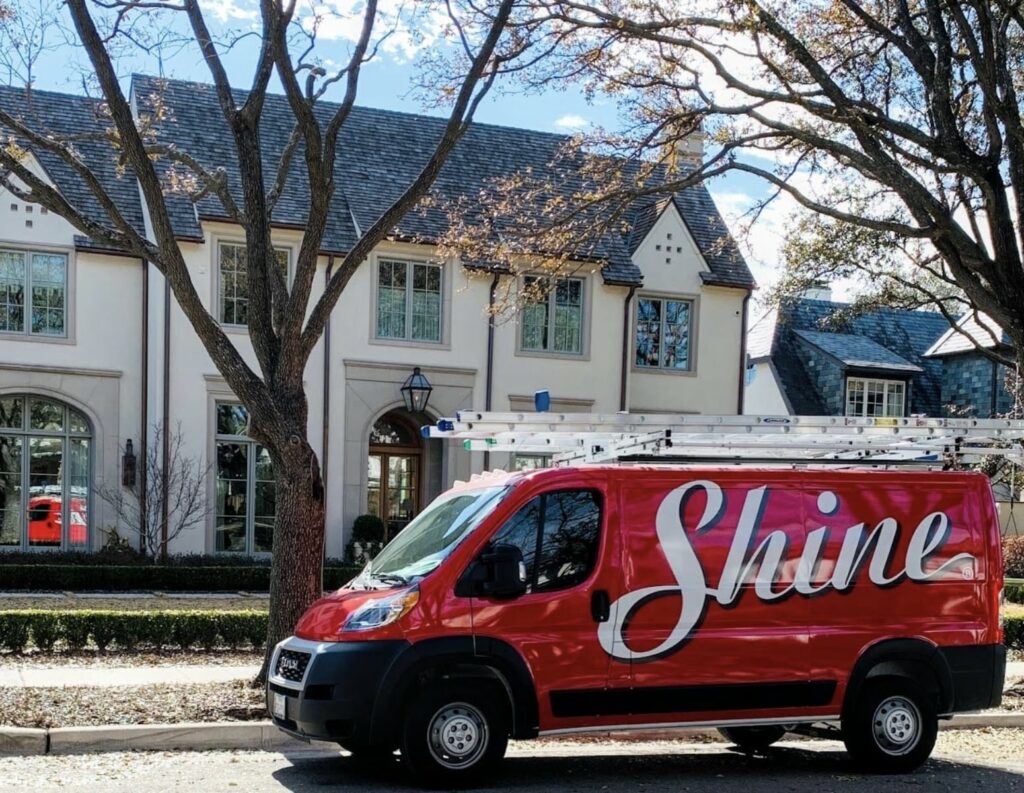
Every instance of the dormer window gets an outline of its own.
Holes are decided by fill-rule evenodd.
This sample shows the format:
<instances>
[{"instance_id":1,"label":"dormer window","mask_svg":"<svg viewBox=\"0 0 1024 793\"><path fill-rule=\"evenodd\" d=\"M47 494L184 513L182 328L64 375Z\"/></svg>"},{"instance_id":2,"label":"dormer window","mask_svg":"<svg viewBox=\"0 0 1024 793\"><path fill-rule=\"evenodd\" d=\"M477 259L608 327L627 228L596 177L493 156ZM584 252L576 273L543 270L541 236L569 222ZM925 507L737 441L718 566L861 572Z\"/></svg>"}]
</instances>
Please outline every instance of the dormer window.
<instances>
[{"instance_id":1,"label":"dormer window","mask_svg":"<svg viewBox=\"0 0 1024 793\"><path fill-rule=\"evenodd\" d=\"M899 380L876 379L857 377L847 377L846 415L861 417L901 417L905 415L906 382Z\"/></svg>"}]
</instances>

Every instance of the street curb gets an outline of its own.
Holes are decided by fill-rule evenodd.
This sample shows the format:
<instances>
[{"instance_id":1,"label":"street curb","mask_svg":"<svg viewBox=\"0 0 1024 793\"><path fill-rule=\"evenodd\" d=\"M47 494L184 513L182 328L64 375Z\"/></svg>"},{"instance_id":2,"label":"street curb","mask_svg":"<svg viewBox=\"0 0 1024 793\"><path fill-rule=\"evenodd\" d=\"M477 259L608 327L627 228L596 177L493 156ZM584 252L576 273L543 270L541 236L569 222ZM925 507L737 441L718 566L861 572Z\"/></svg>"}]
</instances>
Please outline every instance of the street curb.
<instances>
[{"instance_id":1,"label":"street curb","mask_svg":"<svg viewBox=\"0 0 1024 793\"><path fill-rule=\"evenodd\" d=\"M307 743L290 737L268 721L247 722L186 723L157 725L118 725L39 729L0 727L0 756L25 756L51 754L77 754L122 751L175 751L238 750L288 752L321 750L337 751L337 744L315 741ZM994 714L964 714L939 724L942 730L1001 728L1024 728L1024 713L998 713ZM718 737L716 730L679 728L628 732L612 730L595 734L615 740L634 741L659 741ZM567 735L563 738L570 741L575 736Z\"/></svg>"}]
</instances>

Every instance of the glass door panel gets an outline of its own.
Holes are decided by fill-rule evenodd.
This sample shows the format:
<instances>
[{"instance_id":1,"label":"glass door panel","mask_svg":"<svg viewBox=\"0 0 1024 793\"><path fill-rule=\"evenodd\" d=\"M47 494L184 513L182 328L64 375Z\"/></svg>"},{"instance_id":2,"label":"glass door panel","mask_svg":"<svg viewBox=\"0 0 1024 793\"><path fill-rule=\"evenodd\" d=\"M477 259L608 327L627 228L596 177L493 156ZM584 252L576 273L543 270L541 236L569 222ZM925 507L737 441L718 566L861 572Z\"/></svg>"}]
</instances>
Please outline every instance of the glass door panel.
<instances>
[{"instance_id":1,"label":"glass door panel","mask_svg":"<svg viewBox=\"0 0 1024 793\"><path fill-rule=\"evenodd\" d=\"M246 533L248 461L248 444L221 442L217 444L217 464L215 505L216 509L215 524L215 546L217 551L233 551L246 552Z\"/></svg>"},{"instance_id":2,"label":"glass door panel","mask_svg":"<svg viewBox=\"0 0 1024 793\"><path fill-rule=\"evenodd\" d=\"M21 546L22 520L22 441L20 437L0 435L0 546L9 547Z\"/></svg>"},{"instance_id":3,"label":"glass door panel","mask_svg":"<svg viewBox=\"0 0 1024 793\"><path fill-rule=\"evenodd\" d=\"M405 526L415 515L417 510L416 499L418 487L418 456L387 455L387 482L386 517L389 527L389 533L392 537Z\"/></svg>"},{"instance_id":4,"label":"glass door panel","mask_svg":"<svg viewBox=\"0 0 1024 793\"><path fill-rule=\"evenodd\" d=\"M52 547L61 545L63 517L62 490L62 470L64 459L64 443L62 438L29 438L29 492L28 515L28 543L30 547Z\"/></svg>"},{"instance_id":5,"label":"glass door panel","mask_svg":"<svg viewBox=\"0 0 1024 793\"><path fill-rule=\"evenodd\" d=\"M85 549L88 544L89 528L88 524L89 508L89 471L90 443L88 439L72 438L69 442L68 491L69 495L68 528L65 543L72 549Z\"/></svg>"}]
</instances>

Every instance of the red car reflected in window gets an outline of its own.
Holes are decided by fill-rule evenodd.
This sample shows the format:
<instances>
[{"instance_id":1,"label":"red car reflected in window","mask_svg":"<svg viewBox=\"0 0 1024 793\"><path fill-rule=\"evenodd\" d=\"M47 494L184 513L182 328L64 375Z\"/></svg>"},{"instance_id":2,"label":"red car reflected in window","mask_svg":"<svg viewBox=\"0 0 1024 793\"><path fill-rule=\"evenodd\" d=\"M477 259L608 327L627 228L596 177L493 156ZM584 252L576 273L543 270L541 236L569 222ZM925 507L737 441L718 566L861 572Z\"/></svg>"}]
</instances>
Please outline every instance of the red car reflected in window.
<instances>
[{"instance_id":1,"label":"red car reflected in window","mask_svg":"<svg viewBox=\"0 0 1024 793\"><path fill-rule=\"evenodd\" d=\"M59 496L44 495L31 498L29 502L29 545L34 546L60 546L62 538L62 502ZM69 544L78 546L85 545L87 535L86 504L83 498L71 498Z\"/></svg>"}]
</instances>

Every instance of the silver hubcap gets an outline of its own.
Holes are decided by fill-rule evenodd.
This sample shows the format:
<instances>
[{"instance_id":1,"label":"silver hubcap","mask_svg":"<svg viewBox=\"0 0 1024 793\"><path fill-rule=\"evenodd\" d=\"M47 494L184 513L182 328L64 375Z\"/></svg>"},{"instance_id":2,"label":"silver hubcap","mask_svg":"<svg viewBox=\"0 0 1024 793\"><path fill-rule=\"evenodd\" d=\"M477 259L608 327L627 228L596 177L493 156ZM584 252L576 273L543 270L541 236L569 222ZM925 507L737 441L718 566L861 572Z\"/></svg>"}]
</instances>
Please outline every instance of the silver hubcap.
<instances>
[{"instance_id":1,"label":"silver hubcap","mask_svg":"<svg viewBox=\"0 0 1024 793\"><path fill-rule=\"evenodd\" d=\"M458 769L471 766L479 760L487 745L489 733L486 721L478 709L468 703L453 703L440 708L432 719L429 726L428 743L431 754L438 763L448 768Z\"/></svg>"},{"instance_id":2,"label":"silver hubcap","mask_svg":"<svg viewBox=\"0 0 1024 793\"><path fill-rule=\"evenodd\" d=\"M918 710L914 703L904 697L894 696L883 700L876 709L873 720L873 733L877 746L890 755L902 755L911 751L919 742L921 718Z\"/></svg>"}]
</instances>

